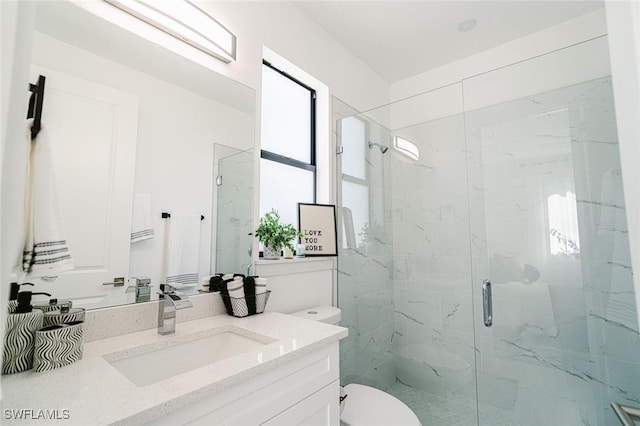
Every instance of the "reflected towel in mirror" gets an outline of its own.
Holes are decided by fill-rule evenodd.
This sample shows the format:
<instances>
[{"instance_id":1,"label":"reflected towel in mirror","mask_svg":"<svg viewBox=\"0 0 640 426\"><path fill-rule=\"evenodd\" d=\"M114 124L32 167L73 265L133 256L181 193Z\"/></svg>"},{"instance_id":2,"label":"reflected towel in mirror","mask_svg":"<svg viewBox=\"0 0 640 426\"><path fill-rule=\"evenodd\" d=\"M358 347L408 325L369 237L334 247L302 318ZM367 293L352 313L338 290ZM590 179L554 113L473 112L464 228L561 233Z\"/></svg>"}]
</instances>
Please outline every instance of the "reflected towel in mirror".
<instances>
[{"instance_id":1,"label":"reflected towel in mirror","mask_svg":"<svg viewBox=\"0 0 640 426\"><path fill-rule=\"evenodd\" d=\"M196 286L198 283L199 259L200 237L200 215L181 215L173 214L167 219L169 230L166 244L168 245L166 253L166 283L178 289L188 287Z\"/></svg>"},{"instance_id":2,"label":"reflected towel in mirror","mask_svg":"<svg viewBox=\"0 0 640 426\"><path fill-rule=\"evenodd\" d=\"M25 197L25 232L21 270L25 278L44 277L53 277L63 272L72 270L74 266L67 241L64 235L62 223L59 213L51 149L46 129L42 129L36 138L32 140L29 133L28 142L30 147L26 190Z\"/></svg>"},{"instance_id":3,"label":"reflected towel in mirror","mask_svg":"<svg viewBox=\"0 0 640 426\"><path fill-rule=\"evenodd\" d=\"M151 213L151 205L150 194L146 193L134 193L132 216L131 243L133 243L153 238L155 234L153 225L153 221Z\"/></svg>"}]
</instances>

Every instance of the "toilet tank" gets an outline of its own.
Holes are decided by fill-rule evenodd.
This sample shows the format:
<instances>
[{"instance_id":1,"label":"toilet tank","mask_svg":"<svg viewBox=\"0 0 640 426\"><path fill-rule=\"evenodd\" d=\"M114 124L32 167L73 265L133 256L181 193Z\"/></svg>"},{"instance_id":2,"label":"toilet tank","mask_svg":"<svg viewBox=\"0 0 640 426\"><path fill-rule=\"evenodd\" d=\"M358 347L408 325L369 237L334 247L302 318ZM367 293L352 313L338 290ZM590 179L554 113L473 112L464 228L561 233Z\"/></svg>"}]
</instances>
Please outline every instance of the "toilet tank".
<instances>
[{"instance_id":1,"label":"toilet tank","mask_svg":"<svg viewBox=\"0 0 640 426\"><path fill-rule=\"evenodd\" d=\"M331 324L338 325L341 319L341 310L336 307L326 305L316 306L296 312L290 314L295 316L311 320L318 321Z\"/></svg>"}]
</instances>

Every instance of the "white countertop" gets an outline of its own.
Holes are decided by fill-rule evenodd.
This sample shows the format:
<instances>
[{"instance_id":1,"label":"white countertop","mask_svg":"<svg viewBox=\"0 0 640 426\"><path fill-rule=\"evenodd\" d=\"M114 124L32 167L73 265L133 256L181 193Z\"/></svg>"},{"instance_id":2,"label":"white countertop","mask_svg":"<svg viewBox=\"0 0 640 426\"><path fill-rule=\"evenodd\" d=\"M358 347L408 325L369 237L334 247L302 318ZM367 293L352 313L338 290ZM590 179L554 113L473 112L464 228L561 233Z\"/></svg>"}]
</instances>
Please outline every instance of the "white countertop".
<instances>
[{"instance_id":1,"label":"white countertop","mask_svg":"<svg viewBox=\"0 0 640 426\"><path fill-rule=\"evenodd\" d=\"M62 420L57 421L65 424L98 425L115 423L128 424L139 424L159 418L168 413L275 368L347 336L347 329L340 327L273 312L241 318L219 315L177 324L175 336L160 336L155 329L85 343L83 359L71 365L51 371L38 373L32 371L2 376L2 424L29 424L28 420L9 420L6 410L31 410L32 424L48 423L35 417L46 414L39 410L48 410ZM227 325L234 325L249 331L273 338L277 340L253 351L246 352L147 386L138 387L118 372L102 355L173 339L183 339L189 334Z\"/></svg>"}]
</instances>

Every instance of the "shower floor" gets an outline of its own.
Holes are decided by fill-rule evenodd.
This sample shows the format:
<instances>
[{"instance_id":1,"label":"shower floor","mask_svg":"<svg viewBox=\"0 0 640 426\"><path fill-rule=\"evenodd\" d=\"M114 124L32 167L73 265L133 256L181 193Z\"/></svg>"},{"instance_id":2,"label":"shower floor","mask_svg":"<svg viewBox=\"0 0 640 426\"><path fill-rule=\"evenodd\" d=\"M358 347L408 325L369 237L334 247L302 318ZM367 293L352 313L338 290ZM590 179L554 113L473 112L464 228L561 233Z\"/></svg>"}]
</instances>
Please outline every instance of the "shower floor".
<instances>
[{"instance_id":1,"label":"shower floor","mask_svg":"<svg viewBox=\"0 0 640 426\"><path fill-rule=\"evenodd\" d=\"M476 411L476 401L463 398L458 398L454 400L445 397L432 394L406 385L397 380L387 391L410 407L424 426L478 426L478 421ZM483 410L482 419L484 424L495 426L514 426L514 421L505 413L501 413L499 409L492 408L490 412Z\"/></svg>"}]
</instances>

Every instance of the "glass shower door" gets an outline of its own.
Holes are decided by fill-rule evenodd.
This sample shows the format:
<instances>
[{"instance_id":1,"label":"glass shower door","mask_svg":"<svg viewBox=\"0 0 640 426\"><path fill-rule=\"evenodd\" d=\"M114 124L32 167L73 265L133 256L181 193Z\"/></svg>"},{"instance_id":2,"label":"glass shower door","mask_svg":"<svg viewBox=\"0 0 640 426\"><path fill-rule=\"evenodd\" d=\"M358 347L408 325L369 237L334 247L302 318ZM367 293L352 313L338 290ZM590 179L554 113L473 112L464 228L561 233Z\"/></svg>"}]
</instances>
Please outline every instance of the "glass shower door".
<instances>
[{"instance_id":1,"label":"glass shower door","mask_svg":"<svg viewBox=\"0 0 640 426\"><path fill-rule=\"evenodd\" d=\"M617 139L606 39L602 38L466 80L464 86L473 271L473 288L477 357L478 416L480 425L619 425L609 403L613 402L640 407L640 340L637 324ZM491 304L486 296L491 286Z\"/></svg>"},{"instance_id":2,"label":"glass shower door","mask_svg":"<svg viewBox=\"0 0 640 426\"><path fill-rule=\"evenodd\" d=\"M454 426L477 425L476 403L475 343L472 296L469 222L462 85L457 83L378 108L343 118L337 122L336 135L340 153L338 157L338 221L340 253L338 259L338 304L342 311L342 326L349 327L349 336L341 341L341 382L366 384L385 391L407 404L415 413L423 425Z\"/></svg>"}]
</instances>

